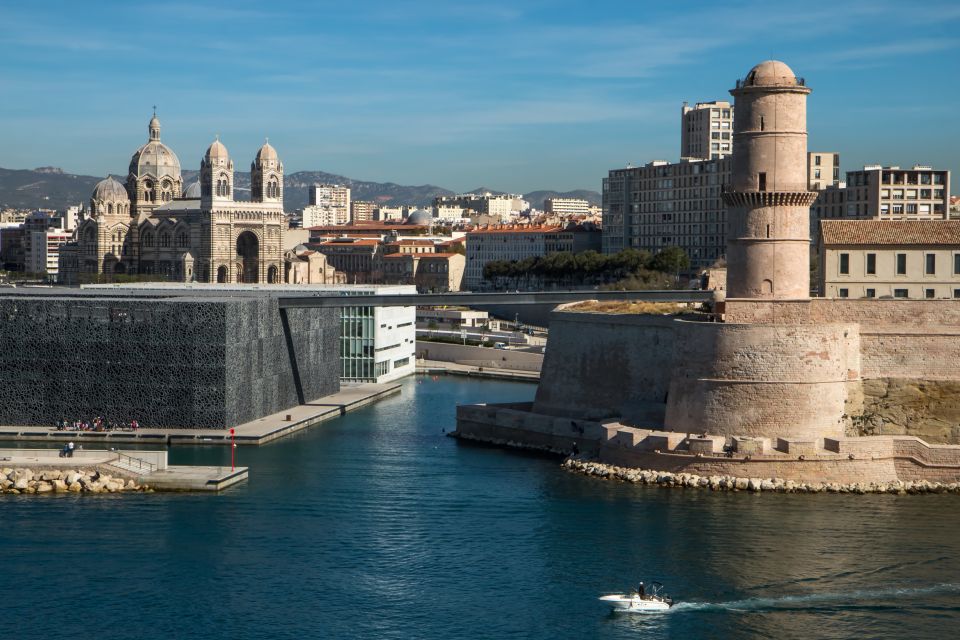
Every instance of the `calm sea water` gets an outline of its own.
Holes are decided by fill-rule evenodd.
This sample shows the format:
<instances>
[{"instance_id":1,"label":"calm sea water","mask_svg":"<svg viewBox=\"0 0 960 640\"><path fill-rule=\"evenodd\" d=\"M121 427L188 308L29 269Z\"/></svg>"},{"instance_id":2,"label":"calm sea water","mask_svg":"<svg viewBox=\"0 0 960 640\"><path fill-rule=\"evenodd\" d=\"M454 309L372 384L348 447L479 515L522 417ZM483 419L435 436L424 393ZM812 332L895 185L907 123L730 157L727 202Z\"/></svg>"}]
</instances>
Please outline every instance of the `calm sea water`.
<instances>
[{"instance_id":1,"label":"calm sea water","mask_svg":"<svg viewBox=\"0 0 960 640\"><path fill-rule=\"evenodd\" d=\"M564 473L555 459L458 443L442 433L453 428L456 403L526 400L535 392L532 385L446 378L419 378L405 382L403 394L273 445L238 450L242 463L251 467L250 483L217 495L0 497L0 637L33 638L849 638L947 638L960 634L960 503L956 496L813 496L728 494L616 484ZM641 579L660 579L683 604L660 616L612 615L595 597L628 588ZM174 448L172 463L229 463L226 448Z\"/></svg>"}]
</instances>

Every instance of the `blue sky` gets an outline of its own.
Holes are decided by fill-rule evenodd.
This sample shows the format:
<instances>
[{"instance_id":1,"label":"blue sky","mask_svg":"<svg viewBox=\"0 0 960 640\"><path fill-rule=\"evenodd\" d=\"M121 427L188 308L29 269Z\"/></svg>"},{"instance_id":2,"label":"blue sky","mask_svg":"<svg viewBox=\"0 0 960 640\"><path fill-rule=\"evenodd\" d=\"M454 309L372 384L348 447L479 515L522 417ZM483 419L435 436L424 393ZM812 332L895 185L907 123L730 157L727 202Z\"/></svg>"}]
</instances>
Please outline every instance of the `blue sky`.
<instances>
[{"instance_id":1,"label":"blue sky","mask_svg":"<svg viewBox=\"0 0 960 640\"><path fill-rule=\"evenodd\" d=\"M768 1L702 2L590 1L436 2L221 2L0 2L0 166L19 169L51 164L84 174L124 173L131 154L145 139L152 105L157 104L165 139L187 168L196 168L207 145L219 133L239 167L246 168L266 135L278 150L288 172L315 168L359 179L415 184L431 183L462 191L482 185L509 191L586 188L598 190L608 168L678 157L680 103L720 99L754 63L772 56L786 62L815 89L808 102L810 150L840 151L844 171L870 163L906 165L921 162L953 170L954 184L960 179L960 2L933 0L917 3L881 0L808 3Z\"/></svg>"}]
</instances>

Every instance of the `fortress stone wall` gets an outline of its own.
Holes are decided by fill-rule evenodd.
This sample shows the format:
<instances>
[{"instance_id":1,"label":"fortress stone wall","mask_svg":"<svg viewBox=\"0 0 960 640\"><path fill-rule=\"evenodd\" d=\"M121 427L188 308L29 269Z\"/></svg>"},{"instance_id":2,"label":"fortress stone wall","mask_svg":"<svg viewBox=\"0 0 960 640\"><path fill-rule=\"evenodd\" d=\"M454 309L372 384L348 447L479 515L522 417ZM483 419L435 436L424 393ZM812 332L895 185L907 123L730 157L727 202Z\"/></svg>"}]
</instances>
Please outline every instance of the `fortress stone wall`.
<instances>
[{"instance_id":1,"label":"fortress stone wall","mask_svg":"<svg viewBox=\"0 0 960 640\"><path fill-rule=\"evenodd\" d=\"M665 423L667 430L686 432L703 432L719 435L816 438L844 435L849 384L860 380L859 333L855 324L788 325L693 322L678 320L674 323L675 345L672 362L664 369L670 381Z\"/></svg>"},{"instance_id":2,"label":"fortress stone wall","mask_svg":"<svg viewBox=\"0 0 960 640\"><path fill-rule=\"evenodd\" d=\"M537 389L534 411L545 414L587 419L620 417L637 424L661 424L665 414L665 404L669 388L669 378L664 375L664 368L672 361L674 346L673 317L569 312L554 312L551 319L549 344L545 353L540 384Z\"/></svg>"}]
</instances>

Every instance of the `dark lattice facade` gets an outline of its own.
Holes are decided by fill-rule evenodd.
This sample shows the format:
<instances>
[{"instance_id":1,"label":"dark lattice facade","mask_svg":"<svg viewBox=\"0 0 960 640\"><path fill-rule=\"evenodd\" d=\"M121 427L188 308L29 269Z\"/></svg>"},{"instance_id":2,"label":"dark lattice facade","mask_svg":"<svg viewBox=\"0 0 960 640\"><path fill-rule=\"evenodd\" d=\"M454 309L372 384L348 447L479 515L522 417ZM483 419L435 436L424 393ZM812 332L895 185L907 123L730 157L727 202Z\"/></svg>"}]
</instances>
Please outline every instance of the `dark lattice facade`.
<instances>
[{"instance_id":1,"label":"dark lattice facade","mask_svg":"<svg viewBox=\"0 0 960 640\"><path fill-rule=\"evenodd\" d=\"M0 297L0 425L53 425L56 420L101 417L123 423L136 419L142 427L181 428L225 428L258 418L339 391L339 322L336 309L290 309L283 323L276 301L268 297L230 298L182 298L18 297Z\"/></svg>"}]
</instances>

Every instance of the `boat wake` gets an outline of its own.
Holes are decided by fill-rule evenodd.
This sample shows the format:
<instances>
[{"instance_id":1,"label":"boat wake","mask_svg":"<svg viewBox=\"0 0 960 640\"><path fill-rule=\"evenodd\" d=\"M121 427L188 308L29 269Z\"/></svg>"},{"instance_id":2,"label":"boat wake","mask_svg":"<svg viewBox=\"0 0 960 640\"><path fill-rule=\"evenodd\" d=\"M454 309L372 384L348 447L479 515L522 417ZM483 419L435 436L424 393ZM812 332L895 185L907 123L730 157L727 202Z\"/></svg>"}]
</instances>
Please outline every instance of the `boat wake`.
<instances>
[{"instance_id":1,"label":"boat wake","mask_svg":"<svg viewBox=\"0 0 960 640\"><path fill-rule=\"evenodd\" d=\"M816 593L792 596L768 597L759 597L723 602L678 602L669 611L673 613L712 611L754 612L803 609L818 605L831 605L860 604L888 599L901 600L934 595L960 593L960 584L944 583L927 587L907 588L897 588ZM902 607L902 601L897 606Z\"/></svg>"}]
</instances>

